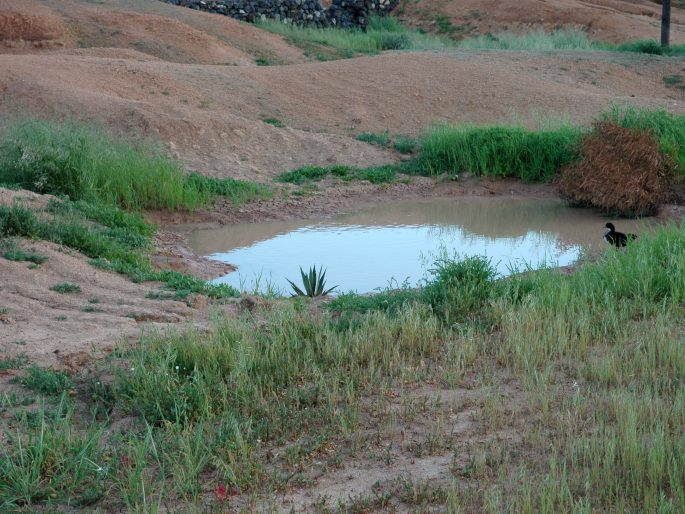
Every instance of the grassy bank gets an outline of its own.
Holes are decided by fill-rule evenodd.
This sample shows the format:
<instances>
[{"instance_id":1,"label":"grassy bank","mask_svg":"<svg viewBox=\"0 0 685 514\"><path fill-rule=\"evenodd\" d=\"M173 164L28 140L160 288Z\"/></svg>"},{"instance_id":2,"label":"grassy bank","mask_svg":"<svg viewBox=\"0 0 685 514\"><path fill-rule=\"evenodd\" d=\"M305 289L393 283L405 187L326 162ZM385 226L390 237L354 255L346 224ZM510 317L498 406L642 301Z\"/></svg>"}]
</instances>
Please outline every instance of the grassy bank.
<instances>
[{"instance_id":1,"label":"grassy bank","mask_svg":"<svg viewBox=\"0 0 685 514\"><path fill-rule=\"evenodd\" d=\"M192 293L200 293L217 298L237 295L237 291L228 286L211 285L202 280L173 271L154 271L150 263L150 253L152 249L152 236L156 227L147 224L139 214L125 212L117 207L84 202L52 201L45 210L35 211L17 205L0 207L0 240L17 237L50 241L76 250L90 258L92 265L124 274L134 282L157 281L164 283L180 299Z\"/></svg>"},{"instance_id":2,"label":"grassy bank","mask_svg":"<svg viewBox=\"0 0 685 514\"><path fill-rule=\"evenodd\" d=\"M580 137L587 129L575 126L563 125L558 128L535 130L514 126L441 125L429 129L420 140L420 150L414 166L407 168L429 175L444 173L456 174L463 172L496 177L516 177L526 181L546 181L552 179L562 167L576 157ZM672 114L662 110L640 110L629 107L625 108L615 107L611 111L600 115L600 119L612 121L623 127L650 131L661 144L662 152L672 158L677 164L677 173L685 176L685 116Z\"/></svg>"},{"instance_id":3,"label":"grassy bank","mask_svg":"<svg viewBox=\"0 0 685 514\"><path fill-rule=\"evenodd\" d=\"M274 305L254 317L220 318L211 334L146 335L136 349L120 349L92 375L65 379L27 368L24 394L2 398L8 441L0 455L0 504L4 508L71 505L150 512L169 504L213 512L251 504L256 509L277 505L282 494L310 486L315 475L333 473L362 458L380 468L404 452L415 457L453 455L447 479L379 482L373 493L333 503L316 498L317 512L381 511L403 505L418 510L436 508L457 512L564 512L621 511L678 512L685 508L685 430L682 304L685 299L685 236L679 228L669 226L639 240L626 251L610 251L600 262L583 265L570 277L550 270L496 281L487 260L437 261L426 288L371 297L344 296L330 306L331 314L313 315L301 299ZM459 403L422 401L414 392L431 386L466 394L463 383L477 400L468 404L477 442L445 422ZM105 436L121 416L133 421L126 430ZM400 436L400 430L421 421L423 435ZM510 404L505 390L514 383L522 398ZM82 426L78 411L93 412L96 420ZM34 398L38 408L29 413Z\"/></svg>"},{"instance_id":4,"label":"grassy bank","mask_svg":"<svg viewBox=\"0 0 685 514\"><path fill-rule=\"evenodd\" d=\"M272 192L265 186L241 180L208 178L195 173L187 174L179 162L165 155L159 147L134 143L111 135L100 127L70 122L62 124L38 120L24 120L8 124L0 135L0 185L12 188L24 188L39 193L56 195L60 200L50 202L46 210L35 212L19 206L0 206L0 238L20 237L47 240L72 248L91 258L94 265L124 274L134 281L161 281L181 299L191 293L202 293L214 297L230 296L236 293L231 287L208 285L201 280L172 271L154 271L150 263L154 227L146 224L138 212L143 209L191 210L209 206L216 198L225 197L237 205L258 198L268 197Z\"/></svg>"}]
</instances>

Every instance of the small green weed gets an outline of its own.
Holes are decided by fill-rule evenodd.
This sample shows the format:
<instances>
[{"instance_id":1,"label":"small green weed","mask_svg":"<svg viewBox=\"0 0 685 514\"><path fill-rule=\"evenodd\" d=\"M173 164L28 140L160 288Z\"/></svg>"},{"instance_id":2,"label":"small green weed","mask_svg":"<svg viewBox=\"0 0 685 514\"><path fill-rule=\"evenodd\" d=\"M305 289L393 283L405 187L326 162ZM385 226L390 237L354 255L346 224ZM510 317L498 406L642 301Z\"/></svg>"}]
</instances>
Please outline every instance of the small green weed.
<instances>
[{"instance_id":1,"label":"small green weed","mask_svg":"<svg viewBox=\"0 0 685 514\"><path fill-rule=\"evenodd\" d=\"M4 258L11 261L26 262L30 262L36 264L41 264L47 261L47 257L38 254L32 250L27 252L17 246L7 250L2 254Z\"/></svg>"},{"instance_id":2,"label":"small green weed","mask_svg":"<svg viewBox=\"0 0 685 514\"><path fill-rule=\"evenodd\" d=\"M20 369L21 367L25 366L28 361L28 357L23 353L13 357L5 357L0 360L0 371L4 371L16 369Z\"/></svg>"},{"instance_id":3,"label":"small green weed","mask_svg":"<svg viewBox=\"0 0 685 514\"><path fill-rule=\"evenodd\" d=\"M25 369L24 375L18 380L24 387L37 393L48 395L59 395L73 388L73 383L67 374L62 371L55 371L51 369L43 368L36 365L33 365Z\"/></svg>"},{"instance_id":4,"label":"small green weed","mask_svg":"<svg viewBox=\"0 0 685 514\"><path fill-rule=\"evenodd\" d=\"M270 117L266 118L262 119L263 122L274 126L278 128L284 128L286 125L280 120L277 118Z\"/></svg>"},{"instance_id":5,"label":"small green weed","mask_svg":"<svg viewBox=\"0 0 685 514\"><path fill-rule=\"evenodd\" d=\"M399 136L394 139L393 145L394 149L400 153L405 154L409 154L413 152L417 148L418 144L417 140L409 137Z\"/></svg>"},{"instance_id":6,"label":"small green weed","mask_svg":"<svg viewBox=\"0 0 685 514\"><path fill-rule=\"evenodd\" d=\"M357 140L380 146L387 147L390 143L390 138L389 133L386 129L385 131L380 133L366 132L359 133L356 137Z\"/></svg>"},{"instance_id":7,"label":"small green weed","mask_svg":"<svg viewBox=\"0 0 685 514\"><path fill-rule=\"evenodd\" d=\"M59 293L68 293L81 292L80 286L76 284L65 283L62 283L51 286L49 289Z\"/></svg>"},{"instance_id":8,"label":"small green weed","mask_svg":"<svg viewBox=\"0 0 685 514\"><path fill-rule=\"evenodd\" d=\"M682 76L678 74L663 76L663 81L666 86L685 91L685 84L684 80Z\"/></svg>"}]
</instances>

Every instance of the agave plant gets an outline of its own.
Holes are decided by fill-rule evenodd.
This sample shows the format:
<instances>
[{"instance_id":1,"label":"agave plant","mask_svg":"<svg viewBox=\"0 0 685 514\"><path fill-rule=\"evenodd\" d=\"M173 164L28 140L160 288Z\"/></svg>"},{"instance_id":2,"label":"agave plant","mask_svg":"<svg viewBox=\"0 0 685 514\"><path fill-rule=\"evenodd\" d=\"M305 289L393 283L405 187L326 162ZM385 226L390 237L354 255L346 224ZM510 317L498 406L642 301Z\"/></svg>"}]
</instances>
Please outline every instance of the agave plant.
<instances>
[{"instance_id":1,"label":"agave plant","mask_svg":"<svg viewBox=\"0 0 685 514\"><path fill-rule=\"evenodd\" d=\"M312 266L307 274L300 268L304 291L294 283L288 279L285 279L289 282L293 289L295 294L292 296L301 296L316 297L326 295L335 290L338 286L325 289L325 276L326 272L321 266L317 273L316 266Z\"/></svg>"}]
</instances>

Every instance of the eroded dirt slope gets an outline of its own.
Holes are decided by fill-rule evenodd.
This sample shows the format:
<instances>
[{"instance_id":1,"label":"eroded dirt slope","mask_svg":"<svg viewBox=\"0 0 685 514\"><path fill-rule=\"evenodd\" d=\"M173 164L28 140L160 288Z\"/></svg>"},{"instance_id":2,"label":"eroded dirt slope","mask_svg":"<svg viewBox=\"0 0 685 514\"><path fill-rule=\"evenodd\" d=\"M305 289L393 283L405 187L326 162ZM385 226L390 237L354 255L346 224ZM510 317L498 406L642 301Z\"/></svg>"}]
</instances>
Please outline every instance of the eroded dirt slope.
<instances>
[{"instance_id":1,"label":"eroded dirt slope","mask_svg":"<svg viewBox=\"0 0 685 514\"><path fill-rule=\"evenodd\" d=\"M610 42L643 39L660 39L661 4L650 0L412 0L403 0L396 12L409 24L458 38L480 34L513 31L519 32L539 28L550 30L563 26L573 25L586 30L593 39ZM685 3L674 1L672 12L672 42L685 43Z\"/></svg>"},{"instance_id":2,"label":"eroded dirt slope","mask_svg":"<svg viewBox=\"0 0 685 514\"><path fill-rule=\"evenodd\" d=\"M533 126L543 117L566 117L585 124L616 102L651 107L662 107L675 112L685 111L685 91L665 85L663 77L683 73L683 63L677 60L632 54L572 52L552 55L530 53L454 51L445 53L394 53L342 61L271 67L235 67L179 64L153 59L50 53L0 56L0 111L45 116L71 116L99 120L124 133L142 133L162 141L191 168L211 175L266 180L280 172L304 165L350 164L367 166L395 160L391 152L353 140L357 132L386 130L402 134L418 134L429 124L440 122L508 123L514 118ZM269 117L283 121L289 128L277 128L261 121Z\"/></svg>"}]
</instances>

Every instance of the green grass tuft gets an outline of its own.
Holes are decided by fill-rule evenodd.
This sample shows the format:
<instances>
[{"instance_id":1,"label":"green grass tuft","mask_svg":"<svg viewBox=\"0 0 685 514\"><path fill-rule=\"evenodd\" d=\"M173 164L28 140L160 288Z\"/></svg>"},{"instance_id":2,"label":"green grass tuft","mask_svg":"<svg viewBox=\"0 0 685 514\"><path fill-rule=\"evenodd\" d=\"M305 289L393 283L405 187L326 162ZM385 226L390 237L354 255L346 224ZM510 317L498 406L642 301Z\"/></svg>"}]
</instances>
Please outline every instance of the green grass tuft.
<instances>
[{"instance_id":1,"label":"green grass tuft","mask_svg":"<svg viewBox=\"0 0 685 514\"><path fill-rule=\"evenodd\" d=\"M51 286L49 289L59 293L66 293L81 292L81 289L79 285L67 283L62 283Z\"/></svg>"},{"instance_id":2,"label":"green grass tuft","mask_svg":"<svg viewBox=\"0 0 685 514\"><path fill-rule=\"evenodd\" d=\"M191 173L188 177L187 181L188 185L202 193L212 196L220 196L229 198L236 205L240 205L257 199L270 198L273 194L267 186L248 181L241 180L230 178L218 179L204 176L197 173Z\"/></svg>"},{"instance_id":3,"label":"green grass tuft","mask_svg":"<svg viewBox=\"0 0 685 514\"><path fill-rule=\"evenodd\" d=\"M274 126L278 128L283 128L287 126L280 120L276 118L271 117L267 117L262 119L263 122Z\"/></svg>"},{"instance_id":4,"label":"green grass tuft","mask_svg":"<svg viewBox=\"0 0 685 514\"><path fill-rule=\"evenodd\" d=\"M62 371L57 371L33 365L25 370L24 374L19 380L24 387L37 393L54 396L59 395L73 388L73 383L67 374Z\"/></svg>"},{"instance_id":5,"label":"green grass tuft","mask_svg":"<svg viewBox=\"0 0 685 514\"><path fill-rule=\"evenodd\" d=\"M365 132L359 133L356 137L357 140L384 147L387 147L390 143L390 137L387 130L381 133Z\"/></svg>"}]
</instances>

